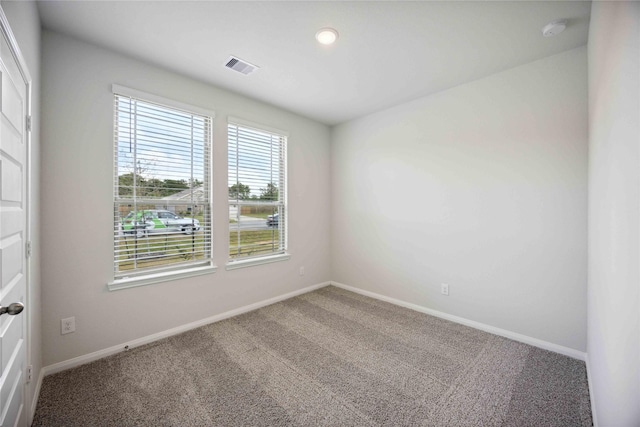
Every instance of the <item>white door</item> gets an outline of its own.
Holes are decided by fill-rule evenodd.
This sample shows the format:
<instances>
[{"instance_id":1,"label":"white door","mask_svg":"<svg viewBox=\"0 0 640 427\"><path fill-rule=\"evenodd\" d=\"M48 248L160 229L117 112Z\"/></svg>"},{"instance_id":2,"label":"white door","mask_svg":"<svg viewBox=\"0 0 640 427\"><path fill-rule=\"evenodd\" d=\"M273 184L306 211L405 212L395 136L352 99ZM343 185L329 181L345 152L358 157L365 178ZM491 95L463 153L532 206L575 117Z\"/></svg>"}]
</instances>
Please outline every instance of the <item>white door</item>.
<instances>
[{"instance_id":1,"label":"white door","mask_svg":"<svg viewBox=\"0 0 640 427\"><path fill-rule=\"evenodd\" d=\"M27 259L26 246L27 234L27 85L21 72L23 70L13 56L13 50L5 35L9 29L5 28L6 20L2 19L2 36L0 42L1 105L0 124L0 253L1 257L0 306L0 363L1 370L0 383L0 426L25 426L27 417L24 400L26 378L26 342L25 313L20 314L21 304L25 302L27 285Z\"/></svg>"}]
</instances>

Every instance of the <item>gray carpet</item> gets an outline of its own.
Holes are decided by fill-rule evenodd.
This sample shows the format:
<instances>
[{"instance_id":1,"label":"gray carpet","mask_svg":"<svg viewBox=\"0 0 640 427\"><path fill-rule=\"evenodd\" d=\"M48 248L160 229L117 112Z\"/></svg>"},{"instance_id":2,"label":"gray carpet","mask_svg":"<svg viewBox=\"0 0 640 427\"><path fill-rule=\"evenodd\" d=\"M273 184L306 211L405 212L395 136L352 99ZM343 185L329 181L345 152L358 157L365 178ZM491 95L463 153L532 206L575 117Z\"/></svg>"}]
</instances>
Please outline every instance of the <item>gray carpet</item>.
<instances>
[{"instance_id":1,"label":"gray carpet","mask_svg":"<svg viewBox=\"0 0 640 427\"><path fill-rule=\"evenodd\" d=\"M231 319L215 323L45 378L33 426L592 426L585 366L583 362L329 286Z\"/></svg>"}]
</instances>

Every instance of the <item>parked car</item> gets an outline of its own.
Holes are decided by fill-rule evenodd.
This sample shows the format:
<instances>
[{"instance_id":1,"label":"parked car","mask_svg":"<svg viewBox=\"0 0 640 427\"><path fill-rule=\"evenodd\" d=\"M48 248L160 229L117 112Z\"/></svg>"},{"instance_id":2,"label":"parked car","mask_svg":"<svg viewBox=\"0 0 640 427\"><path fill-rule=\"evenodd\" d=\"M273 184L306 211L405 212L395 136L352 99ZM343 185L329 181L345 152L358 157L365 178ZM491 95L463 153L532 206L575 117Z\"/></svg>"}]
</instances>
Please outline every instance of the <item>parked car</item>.
<instances>
[{"instance_id":1,"label":"parked car","mask_svg":"<svg viewBox=\"0 0 640 427\"><path fill-rule=\"evenodd\" d=\"M267 216L267 218L266 222L267 226L278 226L278 221L279 215L277 212L276 214Z\"/></svg>"},{"instance_id":2,"label":"parked car","mask_svg":"<svg viewBox=\"0 0 640 427\"><path fill-rule=\"evenodd\" d=\"M191 234L200 229L200 225L198 220L193 218L184 218L169 211L165 210L141 210L136 212L132 212L122 220L122 229L125 234L136 234L140 236L150 233L163 233L182 232L186 234Z\"/></svg>"}]
</instances>

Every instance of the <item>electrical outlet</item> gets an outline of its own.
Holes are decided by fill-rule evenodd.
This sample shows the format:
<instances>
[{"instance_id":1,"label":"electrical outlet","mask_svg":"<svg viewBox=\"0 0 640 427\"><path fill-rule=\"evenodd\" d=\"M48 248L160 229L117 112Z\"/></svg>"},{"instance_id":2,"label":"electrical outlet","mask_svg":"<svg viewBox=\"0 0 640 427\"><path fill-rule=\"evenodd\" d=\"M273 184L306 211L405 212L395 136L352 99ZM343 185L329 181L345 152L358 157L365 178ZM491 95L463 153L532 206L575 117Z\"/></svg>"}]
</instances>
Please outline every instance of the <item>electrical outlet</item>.
<instances>
[{"instance_id":1,"label":"electrical outlet","mask_svg":"<svg viewBox=\"0 0 640 427\"><path fill-rule=\"evenodd\" d=\"M299 269L299 274L300 276L304 276L305 274L305 270L304 266L301 266Z\"/></svg>"},{"instance_id":2,"label":"electrical outlet","mask_svg":"<svg viewBox=\"0 0 640 427\"><path fill-rule=\"evenodd\" d=\"M449 285L444 283L442 283L441 286L441 294L448 296L449 294Z\"/></svg>"},{"instance_id":3,"label":"electrical outlet","mask_svg":"<svg viewBox=\"0 0 640 427\"><path fill-rule=\"evenodd\" d=\"M61 319L61 334L66 334L75 332L76 329L75 324L75 317L68 317L70 318Z\"/></svg>"}]
</instances>

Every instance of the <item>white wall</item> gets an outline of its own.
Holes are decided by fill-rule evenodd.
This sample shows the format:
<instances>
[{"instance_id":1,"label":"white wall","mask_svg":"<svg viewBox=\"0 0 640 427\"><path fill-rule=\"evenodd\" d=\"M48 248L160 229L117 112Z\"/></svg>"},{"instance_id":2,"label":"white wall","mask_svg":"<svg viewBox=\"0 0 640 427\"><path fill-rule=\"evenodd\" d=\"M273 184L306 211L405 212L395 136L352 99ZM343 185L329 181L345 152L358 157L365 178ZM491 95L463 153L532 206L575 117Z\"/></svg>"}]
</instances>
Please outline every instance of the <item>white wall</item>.
<instances>
[{"instance_id":1,"label":"white wall","mask_svg":"<svg viewBox=\"0 0 640 427\"><path fill-rule=\"evenodd\" d=\"M635 2L593 2L589 38L589 233L588 308L588 362L595 412L599 426L640 426L640 182L640 4Z\"/></svg>"},{"instance_id":2,"label":"white wall","mask_svg":"<svg viewBox=\"0 0 640 427\"><path fill-rule=\"evenodd\" d=\"M586 47L581 47L340 125L332 131L332 280L352 286L580 351L586 350L587 102ZM450 284L450 296L440 295L440 283Z\"/></svg>"},{"instance_id":3,"label":"white wall","mask_svg":"<svg viewBox=\"0 0 640 427\"><path fill-rule=\"evenodd\" d=\"M5 13L25 59L32 78L32 122L31 145L32 166L31 175L31 208L30 235L33 245L33 252L30 261L30 286L26 312L29 317L28 325L30 337L30 345L28 355L28 361L33 367L34 380L28 385L25 405L29 419L35 406L31 408L36 391L37 381L42 368L41 348L41 275L40 264L41 260L40 215L40 96L41 89L40 70L40 21L35 2L24 2L2 1L1 6Z\"/></svg>"},{"instance_id":4,"label":"white wall","mask_svg":"<svg viewBox=\"0 0 640 427\"><path fill-rule=\"evenodd\" d=\"M42 171L43 263L43 297L46 303L43 319L44 364L48 365L176 327L255 302L330 280L329 234L329 196L330 132L328 127L271 106L198 82L71 38L45 31L43 35L43 103L42 154L44 159ZM112 292L107 291L106 284L113 275L112 233L113 107L112 82L215 111L214 136L214 257L219 269L215 274ZM231 271L225 271L228 236L226 119L230 115L289 131L289 245L292 256L289 261ZM60 319L75 315L77 333L60 336ZM299 266L304 266L306 275L298 276Z\"/></svg>"}]
</instances>

